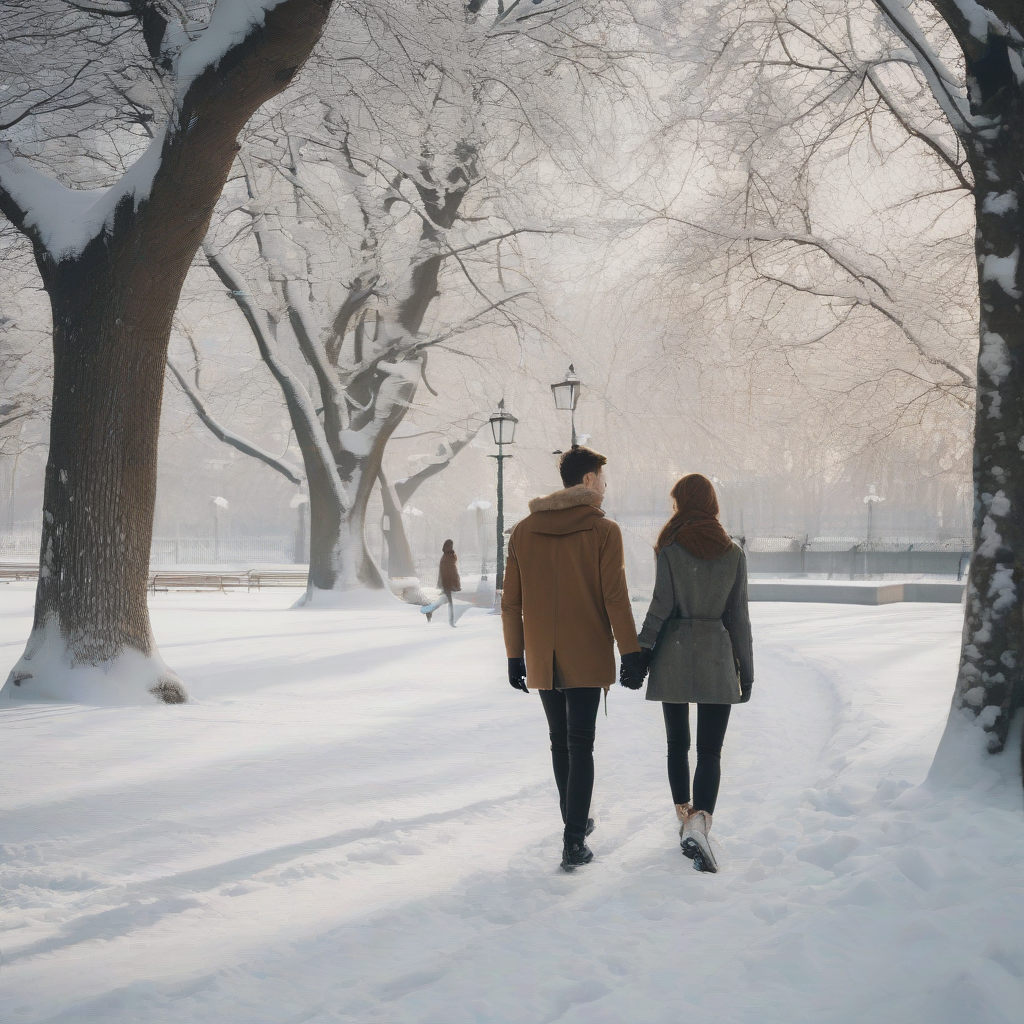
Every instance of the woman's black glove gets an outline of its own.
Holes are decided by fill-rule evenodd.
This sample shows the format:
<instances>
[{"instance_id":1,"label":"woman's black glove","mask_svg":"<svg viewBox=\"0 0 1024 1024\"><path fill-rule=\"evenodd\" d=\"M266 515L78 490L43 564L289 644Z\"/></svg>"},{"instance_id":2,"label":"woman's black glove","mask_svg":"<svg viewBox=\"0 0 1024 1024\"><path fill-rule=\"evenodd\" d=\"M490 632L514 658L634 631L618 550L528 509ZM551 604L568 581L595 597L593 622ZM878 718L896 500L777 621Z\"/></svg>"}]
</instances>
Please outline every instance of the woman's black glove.
<instances>
[{"instance_id":1,"label":"woman's black glove","mask_svg":"<svg viewBox=\"0 0 1024 1024\"><path fill-rule=\"evenodd\" d=\"M741 684L741 692L740 703L745 703L750 700L752 691L752 682L745 685Z\"/></svg>"},{"instance_id":2,"label":"woman's black glove","mask_svg":"<svg viewBox=\"0 0 1024 1024\"><path fill-rule=\"evenodd\" d=\"M621 655L620 676L619 681L622 686L632 689L640 689L648 670L649 658L649 651L643 649L639 651Z\"/></svg>"},{"instance_id":3,"label":"woman's black glove","mask_svg":"<svg viewBox=\"0 0 1024 1024\"><path fill-rule=\"evenodd\" d=\"M528 692L528 688L526 682L526 665L524 657L508 658L508 677L511 686L524 692Z\"/></svg>"}]
</instances>

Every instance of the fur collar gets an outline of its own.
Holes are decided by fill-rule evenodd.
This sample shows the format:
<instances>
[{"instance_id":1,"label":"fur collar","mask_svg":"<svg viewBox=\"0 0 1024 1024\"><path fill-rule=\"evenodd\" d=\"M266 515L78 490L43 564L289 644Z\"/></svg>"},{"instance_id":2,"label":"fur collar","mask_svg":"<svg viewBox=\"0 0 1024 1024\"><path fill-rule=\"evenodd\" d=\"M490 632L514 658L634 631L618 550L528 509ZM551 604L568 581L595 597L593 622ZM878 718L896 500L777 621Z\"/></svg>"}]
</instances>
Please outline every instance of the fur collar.
<instances>
[{"instance_id":1,"label":"fur collar","mask_svg":"<svg viewBox=\"0 0 1024 1024\"><path fill-rule=\"evenodd\" d=\"M595 490L580 484L556 491L548 495L532 499L528 505L530 513L562 510L578 506L591 505L600 509L602 498Z\"/></svg>"}]
</instances>

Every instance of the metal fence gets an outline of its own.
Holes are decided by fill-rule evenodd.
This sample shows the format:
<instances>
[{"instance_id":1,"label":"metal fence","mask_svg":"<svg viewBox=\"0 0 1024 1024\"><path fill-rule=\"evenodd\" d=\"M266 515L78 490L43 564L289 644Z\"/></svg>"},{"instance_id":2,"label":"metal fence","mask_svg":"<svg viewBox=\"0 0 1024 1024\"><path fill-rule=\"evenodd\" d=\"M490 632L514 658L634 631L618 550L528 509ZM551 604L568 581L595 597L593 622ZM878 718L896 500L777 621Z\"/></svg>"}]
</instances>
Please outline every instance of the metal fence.
<instances>
[{"instance_id":1,"label":"metal fence","mask_svg":"<svg viewBox=\"0 0 1024 1024\"><path fill-rule=\"evenodd\" d=\"M230 536L218 538L174 537L157 537L152 540L150 563L155 566L235 564L248 566L258 564L295 564L295 536L289 535ZM41 523L15 523L14 528L0 533L0 560L21 561L35 561L39 558Z\"/></svg>"},{"instance_id":2,"label":"metal fence","mask_svg":"<svg viewBox=\"0 0 1024 1024\"><path fill-rule=\"evenodd\" d=\"M813 536L736 537L745 550L749 574L781 577L802 576L849 580L911 576L938 576L962 579L966 574L970 557L970 544L963 538L914 537L874 539L852 536ZM616 518L623 530L627 577L631 592L649 594L653 589L655 572L654 543L664 518L626 514Z\"/></svg>"},{"instance_id":3,"label":"metal fence","mask_svg":"<svg viewBox=\"0 0 1024 1024\"><path fill-rule=\"evenodd\" d=\"M207 538L153 538L150 560L153 565L261 564L293 564L295 560L295 539L293 535L275 536L227 537L217 539Z\"/></svg>"},{"instance_id":4,"label":"metal fence","mask_svg":"<svg viewBox=\"0 0 1024 1024\"><path fill-rule=\"evenodd\" d=\"M868 540L855 537L788 537L739 538L747 553L748 569L751 574L849 579L931 575L963 578L969 561L969 545L964 539L905 538ZM152 566L296 564L296 538L293 534L220 537L156 537L151 544ZM623 531L628 582L631 589L647 593L653 589L655 569L653 544L664 521L660 516L623 515L617 519ZM39 555L40 523L13 523L0 530L0 561L35 562ZM414 550L419 577L426 583L431 584L437 571L437 551ZM379 528L368 526L368 542L375 557L382 554ZM478 555L464 558L463 572L478 571ZM493 551L488 553L488 572L494 573Z\"/></svg>"}]
</instances>

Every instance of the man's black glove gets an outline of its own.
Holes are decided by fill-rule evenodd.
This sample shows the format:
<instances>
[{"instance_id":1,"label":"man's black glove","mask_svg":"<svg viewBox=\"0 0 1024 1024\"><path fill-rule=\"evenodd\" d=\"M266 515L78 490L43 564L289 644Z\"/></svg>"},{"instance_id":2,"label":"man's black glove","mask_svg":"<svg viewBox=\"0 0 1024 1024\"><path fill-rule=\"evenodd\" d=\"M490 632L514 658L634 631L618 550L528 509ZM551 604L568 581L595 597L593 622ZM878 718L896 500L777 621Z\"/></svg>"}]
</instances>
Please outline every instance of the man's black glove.
<instances>
[{"instance_id":1,"label":"man's black glove","mask_svg":"<svg viewBox=\"0 0 1024 1024\"><path fill-rule=\"evenodd\" d=\"M526 682L526 665L524 657L508 658L508 677L511 686L524 692L528 692L528 688Z\"/></svg>"},{"instance_id":2,"label":"man's black glove","mask_svg":"<svg viewBox=\"0 0 1024 1024\"><path fill-rule=\"evenodd\" d=\"M742 684L741 682L741 692L740 703L745 703L750 700L752 691L752 683Z\"/></svg>"},{"instance_id":3,"label":"man's black glove","mask_svg":"<svg viewBox=\"0 0 1024 1024\"><path fill-rule=\"evenodd\" d=\"M640 689L648 670L650 654L648 650L642 649L639 651L621 655L620 676L620 685L632 689Z\"/></svg>"}]
</instances>

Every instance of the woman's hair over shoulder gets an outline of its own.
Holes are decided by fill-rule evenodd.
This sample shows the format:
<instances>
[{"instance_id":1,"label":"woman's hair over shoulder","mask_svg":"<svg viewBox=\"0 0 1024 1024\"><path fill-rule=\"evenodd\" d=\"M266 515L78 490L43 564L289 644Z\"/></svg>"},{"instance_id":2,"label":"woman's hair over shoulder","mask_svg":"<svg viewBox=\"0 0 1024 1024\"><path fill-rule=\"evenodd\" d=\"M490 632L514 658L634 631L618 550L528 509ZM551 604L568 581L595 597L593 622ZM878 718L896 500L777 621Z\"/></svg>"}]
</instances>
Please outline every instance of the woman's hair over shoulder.
<instances>
[{"instance_id":1,"label":"woman's hair over shoulder","mask_svg":"<svg viewBox=\"0 0 1024 1024\"><path fill-rule=\"evenodd\" d=\"M654 548L657 555L677 540L697 557L704 559L718 558L731 548L732 541L718 520L719 504L712 481L702 474L692 473L680 478L671 490L675 511L662 529Z\"/></svg>"}]
</instances>

